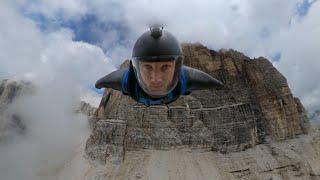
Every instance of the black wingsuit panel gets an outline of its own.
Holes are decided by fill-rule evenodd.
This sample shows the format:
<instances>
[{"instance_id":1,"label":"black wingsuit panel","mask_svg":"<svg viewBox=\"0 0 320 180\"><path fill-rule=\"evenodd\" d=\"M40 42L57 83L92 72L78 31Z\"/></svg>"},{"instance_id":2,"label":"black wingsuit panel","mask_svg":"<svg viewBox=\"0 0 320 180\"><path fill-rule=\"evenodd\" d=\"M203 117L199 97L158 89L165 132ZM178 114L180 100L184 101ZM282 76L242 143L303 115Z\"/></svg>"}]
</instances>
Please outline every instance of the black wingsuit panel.
<instances>
[{"instance_id":1,"label":"black wingsuit panel","mask_svg":"<svg viewBox=\"0 0 320 180\"><path fill-rule=\"evenodd\" d=\"M222 82L214 78L208 74L204 72L197 69L186 66L184 66L186 81L187 90L189 91L202 90L206 90L214 89L218 90L222 89L224 85L223 84Z\"/></svg>"},{"instance_id":2,"label":"black wingsuit panel","mask_svg":"<svg viewBox=\"0 0 320 180\"><path fill-rule=\"evenodd\" d=\"M115 90L122 91L123 91L122 86L122 78L124 75L126 71L126 69L122 70L113 71L112 73L111 73L103 77L96 82L95 87L99 89L104 88L111 88Z\"/></svg>"}]
</instances>

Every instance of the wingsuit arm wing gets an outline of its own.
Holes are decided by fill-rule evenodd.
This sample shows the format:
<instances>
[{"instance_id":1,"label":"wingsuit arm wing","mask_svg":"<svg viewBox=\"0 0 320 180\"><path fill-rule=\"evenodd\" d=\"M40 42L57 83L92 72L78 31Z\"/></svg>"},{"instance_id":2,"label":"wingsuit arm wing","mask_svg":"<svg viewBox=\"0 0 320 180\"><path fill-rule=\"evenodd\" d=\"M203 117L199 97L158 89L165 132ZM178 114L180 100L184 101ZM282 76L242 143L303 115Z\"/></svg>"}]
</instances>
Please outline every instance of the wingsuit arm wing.
<instances>
[{"instance_id":1,"label":"wingsuit arm wing","mask_svg":"<svg viewBox=\"0 0 320 180\"><path fill-rule=\"evenodd\" d=\"M128 69L124 70L118 70L111 73L103 77L96 82L95 87L99 89L104 88L111 88L115 90L122 91L122 92L127 91L124 89L124 85L123 78L128 73Z\"/></svg>"},{"instance_id":2,"label":"wingsuit arm wing","mask_svg":"<svg viewBox=\"0 0 320 180\"><path fill-rule=\"evenodd\" d=\"M186 81L186 87L188 91L200 90L211 89L221 90L224 86L224 84L220 81L214 78L208 74L202 71L190 67L184 66L184 70Z\"/></svg>"}]
</instances>

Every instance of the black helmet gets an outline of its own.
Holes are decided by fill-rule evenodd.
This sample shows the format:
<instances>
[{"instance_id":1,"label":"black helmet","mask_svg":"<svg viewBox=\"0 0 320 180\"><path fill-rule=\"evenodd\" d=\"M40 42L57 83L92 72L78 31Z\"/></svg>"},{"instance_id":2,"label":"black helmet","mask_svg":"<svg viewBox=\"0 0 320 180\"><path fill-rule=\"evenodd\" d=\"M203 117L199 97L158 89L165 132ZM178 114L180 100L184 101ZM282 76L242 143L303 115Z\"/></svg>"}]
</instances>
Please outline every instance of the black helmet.
<instances>
[{"instance_id":1,"label":"black helmet","mask_svg":"<svg viewBox=\"0 0 320 180\"><path fill-rule=\"evenodd\" d=\"M154 27L150 27L150 29L141 35L137 40L134 46L132 54L132 59L133 65L138 82L142 89L148 94L153 97L163 97L175 88L179 80L180 71L183 63L183 55L182 50L180 44L176 38L169 32L165 30L161 27L156 26Z\"/></svg>"}]
</instances>

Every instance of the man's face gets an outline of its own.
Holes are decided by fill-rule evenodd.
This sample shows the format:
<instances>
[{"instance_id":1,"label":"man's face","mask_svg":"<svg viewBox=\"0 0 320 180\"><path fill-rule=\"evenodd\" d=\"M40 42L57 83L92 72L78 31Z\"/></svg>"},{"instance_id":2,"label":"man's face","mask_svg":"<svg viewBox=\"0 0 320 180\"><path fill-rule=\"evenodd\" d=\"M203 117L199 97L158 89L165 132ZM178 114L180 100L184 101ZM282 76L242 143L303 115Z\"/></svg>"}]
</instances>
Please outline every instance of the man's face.
<instances>
[{"instance_id":1,"label":"man's face","mask_svg":"<svg viewBox=\"0 0 320 180\"><path fill-rule=\"evenodd\" d=\"M147 87L150 91L155 93L156 94L162 94L166 93L167 89L171 85L173 78L175 70L175 62L169 62L171 61L163 62L145 62L141 61L139 65L141 75L142 79Z\"/></svg>"}]
</instances>

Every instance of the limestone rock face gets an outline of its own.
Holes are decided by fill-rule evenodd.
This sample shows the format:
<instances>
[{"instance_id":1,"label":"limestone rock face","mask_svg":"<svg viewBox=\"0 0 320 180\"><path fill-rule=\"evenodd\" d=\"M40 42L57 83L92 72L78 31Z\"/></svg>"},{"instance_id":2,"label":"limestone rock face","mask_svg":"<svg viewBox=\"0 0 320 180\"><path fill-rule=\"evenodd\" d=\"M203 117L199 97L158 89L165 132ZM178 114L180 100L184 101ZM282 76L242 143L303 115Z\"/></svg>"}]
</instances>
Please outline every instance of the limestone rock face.
<instances>
[{"instance_id":1,"label":"limestone rock face","mask_svg":"<svg viewBox=\"0 0 320 180\"><path fill-rule=\"evenodd\" d=\"M95 165L87 169L83 179L140 179L145 180L149 179L164 180L176 179L195 180L206 180L210 179L227 180L249 180L264 179L269 180L273 179L286 180L318 180L320 177L320 158L319 154L320 146L320 135L317 130L306 135L301 135L295 138L279 142L271 142L267 144L260 144L254 147L238 152L221 153L202 149L192 149L186 148L182 149L162 150L155 150L147 149L136 151L126 151L123 162L114 164L114 157L107 161L112 164Z\"/></svg>"},{"instance_id":2,"label":"limestone rock face","mask_svg":"<svg viewBox=\"0 0 320 180\"><path fill-rule=\"evenodd\" d=\"M21 117L17 114L13 114L7 111L8 109L9 104L11 104L19 95L31 93L35 90L32 84L28 82L21 81L7 80L3 80L0 84L0 142L3 140L12 136L11 134L12 132L23 133L26 127L25 126L22 121Z\"/></svg>"},{"instance_id":3,"label":"limestone rock face","mask_svg":"<svg viewBox=\"0 0 320 180\"><path fill-rule=\"evenodd\" d=\"M83 101L82 100L76 110L76 112L81 113L89 117L95 116L94 115L94 114L97 109L97 108L91 106L90 104Z\"/></svg>"},{"instance_id":4,"label":"limestone rock face","mask_svg":"<svg viewBox=\"0 0 320 180\"><path fill-rule=\"evenodd\" d=\"M295 101L293 96L287 84L285 77L279 72L275 69L269 61L261 57L257 59L246 63L245 70L246 75L249 80L250 85L253 89L256 97L261 108L261 112L266 119L267 124L269 133L272 139L279 140L284 140L293 137L298 134L301 134L307 125L300 123L305 121L304 119L306 116L304 109L299 100ZM298 105L299 107L300 112L298 112ZM305 116L301 118L300 115ZM299 104L295 103L298 102Z\"/></svg>"},{"instance_id":5,"label":"limestone rock face","mask_svg":"<svg viewBox=\"0 0 320 180\"><path fill-rule=\"evenodd\" d=\"M5 108L9 104L16 98L20 95L29 92L31 92L33 88L33 85L29 82L21 81L17 81L6 79L0 83L0 108Z\"/></svg>"},{"instance_id":6,"label":"limestone rock face","mask_svg":"<svg viewBox=\"0 0 320 180\"><path fill-rule=\"evenodd\" d=\"M121 162L124 154L124 149L123 144L125 133L126 124L122 122L118 121L106 120L101 120L103 121L98 121L97 124L94 129L94 133L87 142L86 145L86 149L87 155L89 155L92 159L97 160L104 165L108 160L112 159L112 162L117 163Z\"/></svg>"},{"instance_id":7,"label":"limestone rock face","mask_svg":"<svg viewBox=\"0 0 320 180\"><path fill-rule=\"evenodd\" d=\"M301 134L308 133L310 125L305 109L298 99L293 96L284 76L265 58L251 59L240 53L233 50L221 50L217 52L209 49L200 44L184 44L183 48L185 65L199 69L207 73L225 83L224 90L210 90L194 91L188 96L183 96L167 106L153 106L147 107L134 101L130 98L117 91L106 89L95 117L97 123L87 143L87 155L92 159L100 159L104 162L108 161L105 157L109 156L110 152L116 149L120 150L115 156L121 157L124 152L146 149L164 150L185 148L209 150L223 153L239 151L271 141L278 142L293 138ZM126 68L130 64L126 61L121 68Z\"/></svg>"}]
</instances>

